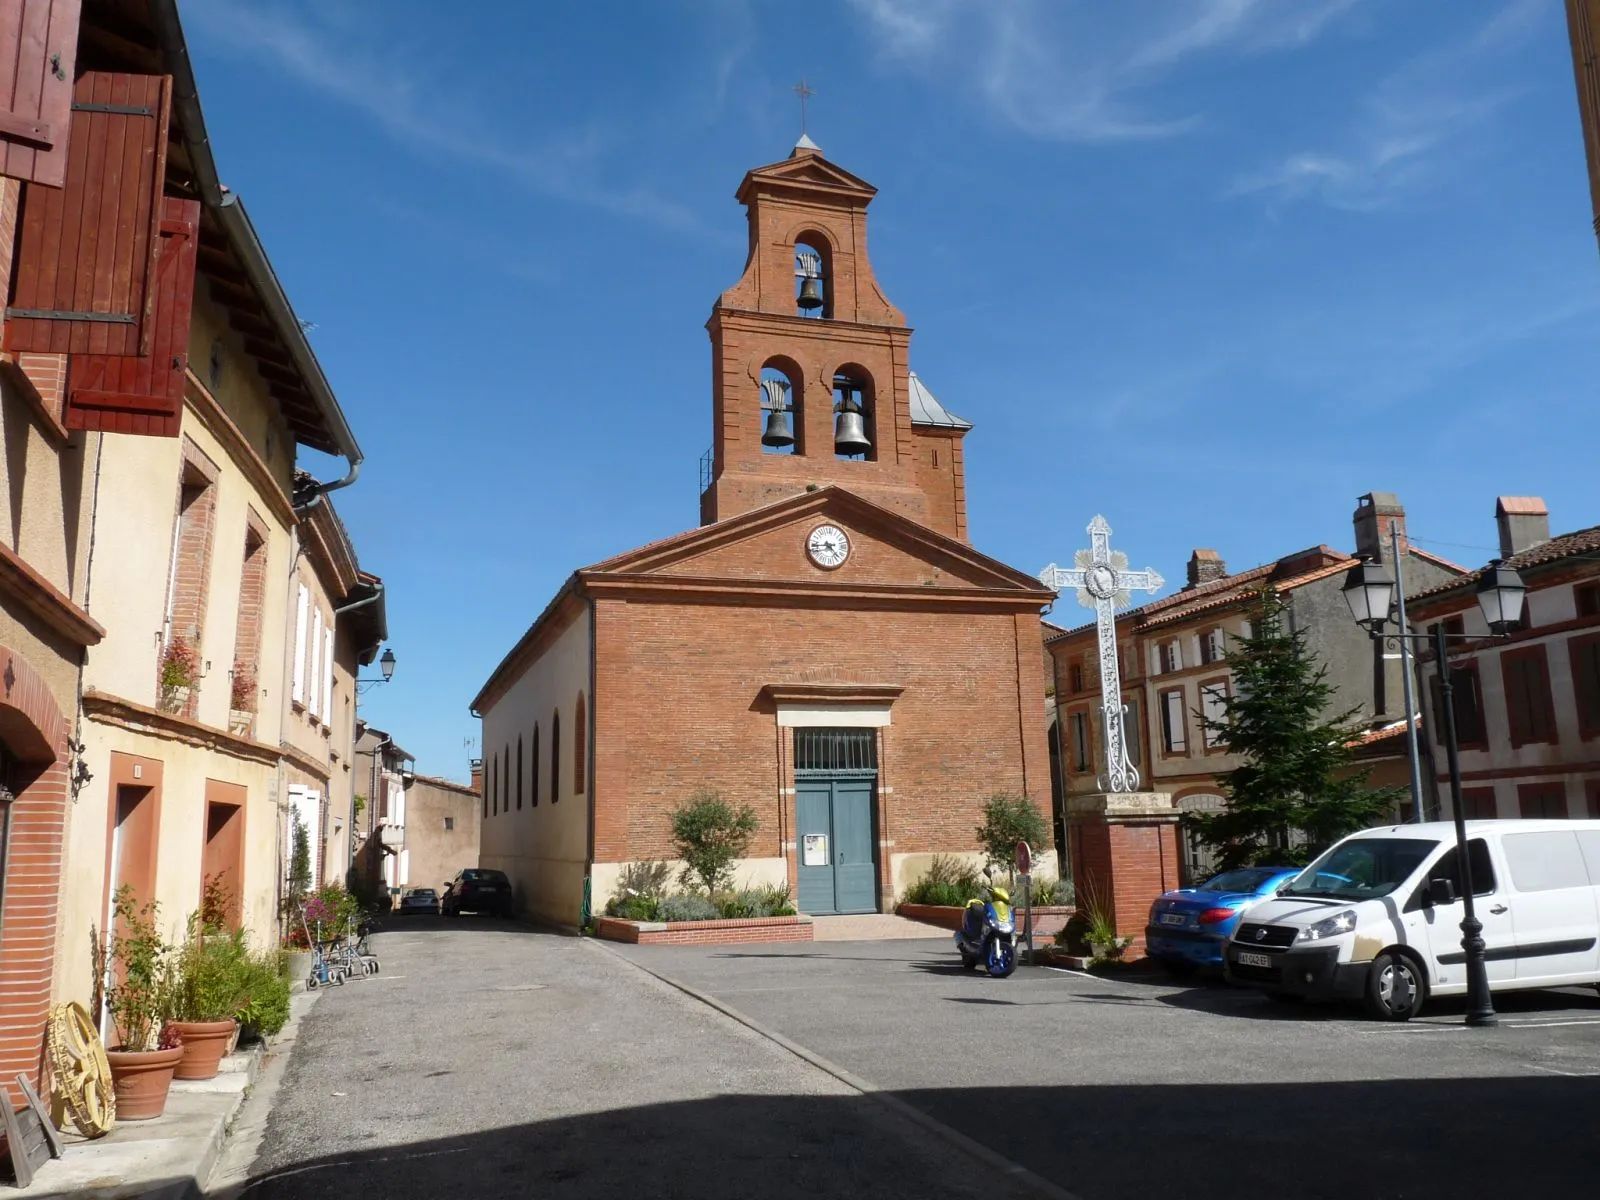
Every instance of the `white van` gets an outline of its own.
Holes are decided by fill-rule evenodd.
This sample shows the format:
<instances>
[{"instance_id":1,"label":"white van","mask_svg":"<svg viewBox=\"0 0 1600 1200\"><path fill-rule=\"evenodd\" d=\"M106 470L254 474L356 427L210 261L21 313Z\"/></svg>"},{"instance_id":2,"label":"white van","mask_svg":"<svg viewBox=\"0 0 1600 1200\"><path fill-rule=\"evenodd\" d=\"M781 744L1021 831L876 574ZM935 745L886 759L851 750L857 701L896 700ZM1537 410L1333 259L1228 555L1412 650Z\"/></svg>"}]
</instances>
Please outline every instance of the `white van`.
<instances>
[{"instance_id":1,"label":"white van","mask_svg":"<svg viewBox=\"0 0 1600 1200\"><path fill-rule=\"evenodd\" d=\"M1275 997L1362 999L1374 1015L1395 1021L1417 1015L1430 995L1464 994L1467 989L1460 923L1463 917L1455 828L1449 821L1364 829L1336 844L1268 900L1247 909L1225 950L1225 973L1232 982L1258 987ZM1476 915L1482 924L1490 991L1600 983L1600 820L1484 820L1466 822ZM1396 1001L1394 972L1398 963L1408 983Z\"/></svg>"}]
</instances>

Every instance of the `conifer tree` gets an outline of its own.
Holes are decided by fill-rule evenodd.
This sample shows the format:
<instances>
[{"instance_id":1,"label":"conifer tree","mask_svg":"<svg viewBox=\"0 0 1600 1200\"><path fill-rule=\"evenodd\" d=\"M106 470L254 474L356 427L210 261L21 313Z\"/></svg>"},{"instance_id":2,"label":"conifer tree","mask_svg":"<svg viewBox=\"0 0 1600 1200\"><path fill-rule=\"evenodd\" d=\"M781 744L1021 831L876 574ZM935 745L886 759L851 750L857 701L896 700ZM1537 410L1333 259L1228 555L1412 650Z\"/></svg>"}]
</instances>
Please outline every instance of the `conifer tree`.
<instances>
[{"instance_id":1,"label":"conifer tree","mask_svg":"<svg viewBox=\"0 0 1600 1200\"><path fill-rule=\"evenodd\" d=\"M1366 826L1395 807L1396 788L1369 789L1368 770L1354 770L1350 741L1360 730L1354 707L1329 718L1326 714L1336 691L1307 648L1305 630L1289 630L1286 604L1271 587L1263 588L1253 613L1251 635L1235 640L1224 657L1232 673L1232 693L1222 696L1220 717L1199 716L1214 745L1245 759L1241 765L1218 778L1229 805L1225 811L1186 818L1203 842L1214 848L1221 869L1254 863L1305 863L1343 835Z\"/></svg>"}]
</instances>

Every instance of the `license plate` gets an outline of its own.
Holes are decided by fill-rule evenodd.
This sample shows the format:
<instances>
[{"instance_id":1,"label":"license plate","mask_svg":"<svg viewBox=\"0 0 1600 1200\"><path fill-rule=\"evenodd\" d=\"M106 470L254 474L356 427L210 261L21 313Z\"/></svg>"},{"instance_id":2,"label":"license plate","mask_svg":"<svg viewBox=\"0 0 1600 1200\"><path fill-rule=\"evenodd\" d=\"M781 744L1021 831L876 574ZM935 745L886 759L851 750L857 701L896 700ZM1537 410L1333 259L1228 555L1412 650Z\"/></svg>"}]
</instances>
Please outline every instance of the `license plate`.
<instances>
[{"instance_id":1,"label":"license plate","mask_svg":"<svg viewBox=\"0 0 1600 1200\"><path fill-rule=\"evenodd\" d=\"M1271 968L1274 964L1274 959L1268 954L1240 951L1235 953L1235 961L1241 965L1265 968Z\"/></svg>"},{"instance_id":2,"label":"license plate","mask_svg":"<svg viewBox=\"0 0 1600 1200\"><path fill-rule=\"evenodd\" d=\"M1187 923L1186 915L1175 913L1160 914L1160 923L1166 925L1181 926Z\"/></svg>"}]
</instances>

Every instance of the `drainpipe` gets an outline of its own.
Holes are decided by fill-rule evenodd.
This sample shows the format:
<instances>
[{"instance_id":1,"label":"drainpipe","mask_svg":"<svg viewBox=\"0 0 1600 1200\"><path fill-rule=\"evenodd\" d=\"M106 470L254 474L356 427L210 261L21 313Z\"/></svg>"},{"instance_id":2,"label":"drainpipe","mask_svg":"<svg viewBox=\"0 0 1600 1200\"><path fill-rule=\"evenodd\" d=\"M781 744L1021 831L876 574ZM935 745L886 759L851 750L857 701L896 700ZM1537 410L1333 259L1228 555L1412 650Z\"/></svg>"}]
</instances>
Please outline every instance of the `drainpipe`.
<instances>
[{"instance_id":1,"label":"drainpipe","mask_svg":"<svg viewBox=\"0 0 1600 1200\"><path fill-rule=\"evenodd\" d=\"M380 582L372 585L375 589L373 594L365 598L337 607L333 611L336 616L348 612L367 606L383 598L384 592L384 585Z\"/></svg>"}]
</instances>

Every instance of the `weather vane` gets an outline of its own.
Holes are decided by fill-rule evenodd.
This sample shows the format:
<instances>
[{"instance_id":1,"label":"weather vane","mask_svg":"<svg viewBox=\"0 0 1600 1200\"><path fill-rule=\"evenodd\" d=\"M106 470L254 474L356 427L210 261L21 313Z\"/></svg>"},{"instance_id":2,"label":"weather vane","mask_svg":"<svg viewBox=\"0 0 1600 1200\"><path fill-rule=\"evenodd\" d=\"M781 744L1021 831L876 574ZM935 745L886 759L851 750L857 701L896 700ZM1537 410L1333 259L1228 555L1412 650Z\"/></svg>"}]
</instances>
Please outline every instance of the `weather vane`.
<instances>
[{"instance_id":1,"label":"weather vane","mask_svg":"<svg viewBox=\"0 0 1600 1200\"><path fill-rule=\"evenodd\" d=\"M808 135L807 118L807 102L809 98L817 94L814 90L809 88L806 82L803 78L793 89L800 100L802 123L802 135Z\"/></svg>"}]
</instances>

